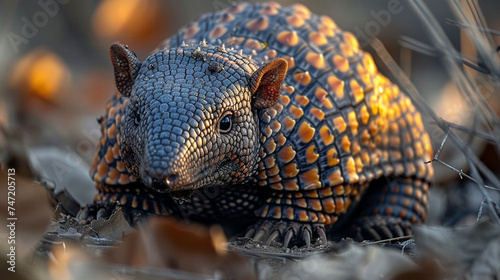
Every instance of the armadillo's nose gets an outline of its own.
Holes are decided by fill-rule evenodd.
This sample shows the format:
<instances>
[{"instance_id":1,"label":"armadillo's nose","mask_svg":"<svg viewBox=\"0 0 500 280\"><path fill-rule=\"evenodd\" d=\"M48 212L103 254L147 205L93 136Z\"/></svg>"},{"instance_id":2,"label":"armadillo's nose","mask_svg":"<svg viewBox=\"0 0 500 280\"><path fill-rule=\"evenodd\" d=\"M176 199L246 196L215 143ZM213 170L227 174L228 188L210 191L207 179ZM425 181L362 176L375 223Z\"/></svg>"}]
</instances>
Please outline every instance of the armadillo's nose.
<instances>
[{"instance_id":1,"label":"armadillo's nose","mask_svg":"<svg viewBox=\"0 0 500 280\"><path fill-rule=\"evenodd\" d=\"M176 185L179 180L179 175L175 173L171 173L166 177L164 181L168 188L172 188Z\"/></svg>"},{"instance_id":2,"label":"armadillo's nose","mask_svg":"<svg viewBox=\"0 0 500 280\"><path fill-rule=\"evenodd\" d=\"M175 189L179 181L179 175L176 173L171 173L166 175L162 174L152 174L151 172L145 171L145 173L143 176L143 181L146 186L150 188L161 192Z\"/></svg>"}]
</instances>

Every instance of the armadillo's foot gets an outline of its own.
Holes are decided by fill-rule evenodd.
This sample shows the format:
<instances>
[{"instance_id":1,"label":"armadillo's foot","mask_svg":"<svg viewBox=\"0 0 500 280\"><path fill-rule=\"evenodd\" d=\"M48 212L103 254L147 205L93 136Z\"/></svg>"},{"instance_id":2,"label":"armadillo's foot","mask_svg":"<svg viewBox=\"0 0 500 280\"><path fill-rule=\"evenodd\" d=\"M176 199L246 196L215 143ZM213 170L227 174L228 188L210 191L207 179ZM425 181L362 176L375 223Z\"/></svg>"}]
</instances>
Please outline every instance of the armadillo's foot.
<instances>
[{"instance_id":1,"label":"armadillo's foot","mask_svg":"<svg viewBox=\"0 0 500 280\"><path fill-rule=\"evenodd\" d=\"M245 236L251 238L255 241L265 241L267 246L274 242L278 242L282 243L284 248L295 246L293 245L311 247L312 241L317 241L312 244L315 245L327 245L326 231L324 225L325 224L315 224L303 223L292 221L262 220L249 228Z\"/></svg>"},{"instance_id":2,"label":"armadillo's foot","mask_svg":"<svg viewBox=\"0 0 500 280\"><path fill-rule=\"evenodd\" d=\"M362 217L356 220L354 224L354 229L355 233L354 237L356 241L371 240L375 241L394 238L408 236L412 235L412 226L409 221L405 221L400 218L393 217L379 216L371 216L369 217Z\"/></svg>"},{"instance_id":3,"label":"armadillo's foot","mask_svg":"<svg viewBox=\"0 0 500 280\"><path fill-rule=\"evenodd\" d=\"M94 220L104 219L108 219L120 208L124 217L131 225L135 225L141 220L150 215L151 214L141 209L129 209L131 208L121 206L118 202L102 203L98 202L84 207L82 207L75 217L83 223L89 223Z\"/></svg>"},{"instance_id":4,"label":"armadillo's foot","mask_svg":"<svg viewBox=\"0 0 500 280\"><path fill-rule=\"evenodd\" d=\"M104 204L98 203L94 203L96 204L89 205L82 207L76 215L76 218L81 221L85 221L89 222L93 220L96 220L100 218L109 218L112 214L117 208L117 204L115 203Z\"/></svg>"}]
</instances>

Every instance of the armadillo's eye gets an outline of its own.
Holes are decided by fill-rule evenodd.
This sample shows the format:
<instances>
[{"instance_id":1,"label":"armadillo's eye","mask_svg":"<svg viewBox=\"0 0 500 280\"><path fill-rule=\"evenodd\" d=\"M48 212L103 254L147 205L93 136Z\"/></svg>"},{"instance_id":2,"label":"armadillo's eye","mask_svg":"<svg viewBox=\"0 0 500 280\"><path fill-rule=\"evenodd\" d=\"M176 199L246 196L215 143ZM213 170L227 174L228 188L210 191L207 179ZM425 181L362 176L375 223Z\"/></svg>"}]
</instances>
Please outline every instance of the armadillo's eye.
<instances>
[{"instance_id":1,"label":"armadillo's eye","mask_svg":"<svg viewBox=\"0 0 500 280\"><path fill-rule=\"evenodd\" d=\"M220 119L219 124L219 131L222 133L227 133L231 130L232 126L232 115L231 113L227 113L225 116Z\"/></svg>"},{"instance_id":2,"label":"armadillo's eye","mask_svg":"<svg viewBox=\"0 0 500 280\"><path fill-rule=\"evenodd\" d=\"M140 110L137 109L134 114L134 123L137 125L139 125L141 120L141 117Z\"/></svg>"}]
</instances>

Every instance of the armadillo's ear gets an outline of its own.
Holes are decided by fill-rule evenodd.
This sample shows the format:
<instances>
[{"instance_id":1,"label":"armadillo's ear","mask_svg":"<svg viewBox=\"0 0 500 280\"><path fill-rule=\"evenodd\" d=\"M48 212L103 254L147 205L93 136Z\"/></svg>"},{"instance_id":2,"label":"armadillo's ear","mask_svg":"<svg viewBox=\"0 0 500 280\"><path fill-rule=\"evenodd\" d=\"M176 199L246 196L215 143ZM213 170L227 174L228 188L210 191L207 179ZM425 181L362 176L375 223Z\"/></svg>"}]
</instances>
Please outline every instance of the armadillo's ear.
<instances>
[{"instance_id":1,"label":"armadillo's ear","mask_svg":"<svg viewBox=\"0 0 500 280\"><path fill-rule=\"evenodd\" d=\"M136 55L125 46L121 44L116 43L111 45L110 50L110 55L111 59L114 69L116 86L119 92L124 96L129 97L131 94L133 84L142 63L137 59Z\"/></svg>"},{"instance_id":2,"label":"armadillo's ear","mask_svg":"<svg viewBox=\"0 0 500 280\"><path fill-rule=\"evenodd\" d=\"M263 109L268 108L276 104L279 99L282 83L285 77L288 68L287 61L281 58L277 58L262 67L252 74L250 81L250 90L253 95L253 107L257 109Z\"/></svg>"}]
</instances>

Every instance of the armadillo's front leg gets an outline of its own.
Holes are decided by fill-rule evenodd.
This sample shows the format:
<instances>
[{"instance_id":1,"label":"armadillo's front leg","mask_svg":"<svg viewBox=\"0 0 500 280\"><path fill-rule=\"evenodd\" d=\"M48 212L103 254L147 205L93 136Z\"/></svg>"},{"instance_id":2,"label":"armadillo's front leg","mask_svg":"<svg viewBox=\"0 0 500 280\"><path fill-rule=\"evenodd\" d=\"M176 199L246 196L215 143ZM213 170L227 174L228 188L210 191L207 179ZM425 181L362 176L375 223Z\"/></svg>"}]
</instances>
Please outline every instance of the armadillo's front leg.
<instances>
[{"instance_id":1,"label":"armadillo's front leg","mask_svg":"<svg viewBox=\"0 0 500 280\"><path fill-rule=\"evenodd\" d=\"M315 190L307 193L290 193L276 192L269 194L266 203L259 208L256 213L260 220L249 228L245 236L253 239L257 241L264 241L268 245L274 242L282 243L285 248L295 246L293 245L310 247L312 245L327 245L325 225L325 221L331 221L331 217L326 215L320 211L316 211L310 208L317 205L315 198L307 199L291 199L293 195L303 197L309 195L318 197L311 193L317 190Z\"/></svg>"},{"instance_id":2,"label":"armadillo's front leg","mask_svg":"<svg viewBox=\"0 0 500 280\"><path fill-rule=\"evenodd\" d=\"M137 183L133 183L133 184L116 187L105 186L96 188L100 191L99 192L94 199L94 203L88 207L88 217L96 219L101 217L106 218L110 216L120 207L126 218L131 224L135 224L139 220L150 215L170 215L169 211L165 208L165 204L161 197L150 194L144 187L142 187Z\"/></svg>"},{"instance_id":3,"label":"armadillo's front leg","mask_svg":"<svg viewBox=\"0 0 500 280\"><path fill-rule=\"evenodd\" d=\"M267 245L274 241L280 242L286 247L296 245L300 246L321 245L326 245L327 241L327 237L325 226L335 223L347 210L352 201L357 199L362 190L362 185L356 185L345 188L336 186L336 191L331 187L301 191L290 192L274 191L266 194L267 199L264 205L257 211L257 215L261 220L248 230L246 236L259 241L266 241Z\"/></svg>"}]
</instances>

